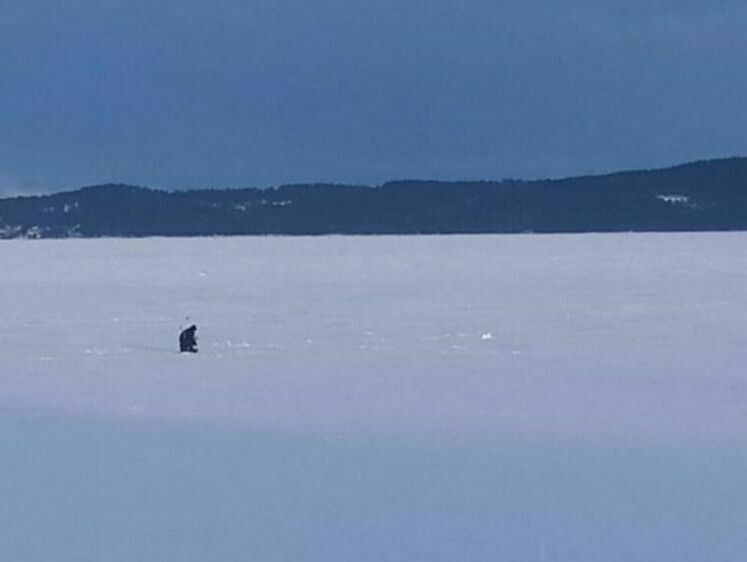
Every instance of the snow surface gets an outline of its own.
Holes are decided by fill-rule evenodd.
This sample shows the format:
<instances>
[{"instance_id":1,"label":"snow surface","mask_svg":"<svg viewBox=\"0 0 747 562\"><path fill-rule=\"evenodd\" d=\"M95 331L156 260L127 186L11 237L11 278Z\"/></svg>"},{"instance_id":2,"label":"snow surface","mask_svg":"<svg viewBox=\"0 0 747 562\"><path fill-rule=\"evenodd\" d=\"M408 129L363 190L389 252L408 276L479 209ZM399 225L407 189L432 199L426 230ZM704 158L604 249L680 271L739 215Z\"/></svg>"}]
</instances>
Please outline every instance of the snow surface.
<instances>
[{"instance_id":1,"label":"snow surface","mask_svg":"<svg viewBox=\"0 0 747 562\"><path fill-rule=\"evenodd\" d=\"M536 236L363 237L14 241L0 243L0 343L0 561L203 560L312 561L517 560L524 561L742 561L747 553L747 382L746 378L747 233ZM179 326L198 324L199 355L176 353Z\"/></svg>"}]
</instances>

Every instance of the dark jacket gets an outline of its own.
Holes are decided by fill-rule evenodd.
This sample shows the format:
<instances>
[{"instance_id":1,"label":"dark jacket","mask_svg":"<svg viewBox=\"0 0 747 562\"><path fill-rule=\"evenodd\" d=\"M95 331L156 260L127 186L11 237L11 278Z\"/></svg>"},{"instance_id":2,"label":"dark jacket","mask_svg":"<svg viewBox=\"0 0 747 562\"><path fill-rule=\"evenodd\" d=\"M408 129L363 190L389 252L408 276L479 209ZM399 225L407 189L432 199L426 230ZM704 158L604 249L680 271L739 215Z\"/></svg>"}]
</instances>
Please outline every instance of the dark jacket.
<instances>
[{"instance_id":1,"label":"dark jacket","mask_svg":"<svg viewBox=\"0 0 747 562\"><path fill-rule=\"evenodd\" d=\"M179 342L180 352L188 352L197 353L197 342L195 333L196 333L197 328L194 324L181 332L179 338Z\"/></svg>"}]
</instances>

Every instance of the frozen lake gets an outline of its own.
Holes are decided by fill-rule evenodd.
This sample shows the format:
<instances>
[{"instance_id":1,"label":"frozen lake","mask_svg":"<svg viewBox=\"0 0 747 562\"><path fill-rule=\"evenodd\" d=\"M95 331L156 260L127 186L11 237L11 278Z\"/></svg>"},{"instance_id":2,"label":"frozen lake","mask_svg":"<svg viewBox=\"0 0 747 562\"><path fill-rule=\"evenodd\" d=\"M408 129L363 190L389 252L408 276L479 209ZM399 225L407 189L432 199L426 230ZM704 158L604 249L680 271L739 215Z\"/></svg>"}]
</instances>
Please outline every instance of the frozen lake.
<instances>
[{"instance_id":1,"label":"frozen lake","mask_svg":"<svg viewBox=\"0 0 747 562\"><path fill-rule=\"evenodd\" d=\"M32 561L217 560L331 561L335 560L742 561L747 553L742 530L747 520L747 319L747 233L530 236L366 237L14 241L0 243L0 342L0 498L0 559ZM201 353L188 357L175 352L179 327L196 322Z\"/></svg>"}]
</instances>

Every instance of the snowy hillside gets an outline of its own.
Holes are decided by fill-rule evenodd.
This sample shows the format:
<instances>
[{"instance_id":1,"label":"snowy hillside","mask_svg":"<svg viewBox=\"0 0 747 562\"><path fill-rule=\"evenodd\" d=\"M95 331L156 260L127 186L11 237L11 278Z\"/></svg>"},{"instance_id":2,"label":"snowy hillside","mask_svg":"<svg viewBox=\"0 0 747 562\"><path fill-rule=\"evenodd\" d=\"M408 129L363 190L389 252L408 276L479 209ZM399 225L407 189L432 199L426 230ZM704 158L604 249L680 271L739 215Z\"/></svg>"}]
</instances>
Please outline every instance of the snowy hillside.
<instances>
[{"instance_id":1,"label":"snowy hillside","mask_svg":"<svg viewBox=\"0 0 747 562\"><path fill-rule=\"evenodd\" d=\"M528 561L743 561L747 546L742 527L747 523L747 320L747 234L617 234L561 236L242 238L11 241L0 243L0 343L0 497L0 560L47 561L204 560L313 561L515 560ZM196 322L201 353L188 356L175 352L179 327Z\"/></svg>"}]
</instances>

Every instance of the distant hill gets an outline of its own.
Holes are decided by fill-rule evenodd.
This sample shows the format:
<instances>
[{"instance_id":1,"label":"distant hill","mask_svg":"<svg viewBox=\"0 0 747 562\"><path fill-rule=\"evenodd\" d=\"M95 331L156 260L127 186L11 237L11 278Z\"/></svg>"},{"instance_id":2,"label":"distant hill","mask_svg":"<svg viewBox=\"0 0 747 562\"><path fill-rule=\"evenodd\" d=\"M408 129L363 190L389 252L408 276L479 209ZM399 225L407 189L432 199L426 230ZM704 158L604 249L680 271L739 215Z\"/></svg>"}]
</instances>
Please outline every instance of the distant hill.
<instances>
[{"instance_id":1,"label":"distant hill","mask_svg":"<svg viewBox=\"0 0 747 562\"><path fill-rule=\"evenodd\" d=\"M480 182L398 181L375 187L348 185L291 185L267 189L198 190L168 192L124 185L101 185L50 195L0 199L0 238L126 237L283 234L288 235L353 234L542 233L583 232L747 230L747 157L697 162L664 169L626 172L555 180Z\"/></svg>"}]
</instances>

